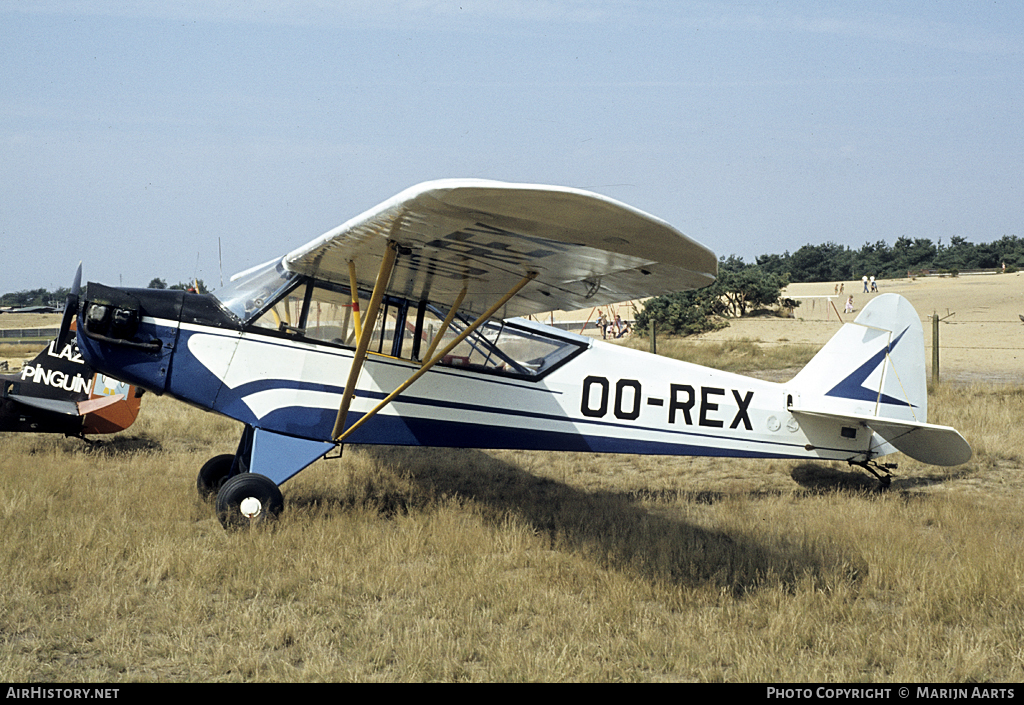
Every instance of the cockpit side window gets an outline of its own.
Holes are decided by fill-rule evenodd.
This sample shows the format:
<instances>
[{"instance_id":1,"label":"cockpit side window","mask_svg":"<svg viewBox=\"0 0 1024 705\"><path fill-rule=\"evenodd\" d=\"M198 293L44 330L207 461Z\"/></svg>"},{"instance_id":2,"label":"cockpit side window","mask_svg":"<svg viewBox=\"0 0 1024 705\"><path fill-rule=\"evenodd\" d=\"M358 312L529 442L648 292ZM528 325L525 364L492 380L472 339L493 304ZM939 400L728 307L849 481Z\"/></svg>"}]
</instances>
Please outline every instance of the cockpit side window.
<instances>
[{"instance_id":1,"label":"cockpit side window","mask_svg":"<svg viewBox=\"0 0 1024 705\"><path fill-rule=\"evenodd\" d=\"M529 378L542 376L585 349L587 343L554 334L511 321L491 320L479 327L444 356L439 364L446 366L464 368ZM443 338L437 349L441 350L470 325L469 319L457 315L449 329L443 332Z\"/></svg>"},{"instance_id":2,"label":"cockpit side window","mask_svg":"<svg viewBox=\"0 0 1024 705\"><path fill-rule=\"evenodd\" d=\"M265 331L272 331L291 337L352 347L356 345L356 332L354 311L358 309L358 303L354 304L347 290L321 283L314 283L307 280L286 294L250 321L250 326Z\"/></svg>"},{"instance_id":3,"label":"cockpit side window","mask_svg":"<svg viewBox=\"0 0 1024 705\"><path fill-rule=\"evenodd\" d=\"M360 318L361 328L372 326L368 353L424 363L444 351L437 365L526 378L539 378L588 346L585 340L522 321L490 320L473 331L450 350L445 349L472 323L472 318L456 315L448 327L444 325L448 311L423 301L418 303L386 295L373 322ZM368 297L362 296L353 303L348 287L304 279L290 284L277 299L252 316L248 322L249 327L273 335L354 348L358 343L356 310L365 311Z\"/></svg>"},{"instance_id":4,"label":"cockpit side window","mask_svg":"<svg viewBox=\"0 0 1024 705\"><path fill-rule=\"evenodd\" d=\"M278 331L286 333L298 332L301 328L302 313L306 287L300 286L275 303L274 305L252 320L250 325L263 329Z\"/></svg>"},{"instance_id":5,"label":"cockpit side window","mask_svg":"<svg viewBox=\"0 0 1024 705\"><path fill-rule=\"evenodd\" d=\"M318 282L312 288L302 333L306 338L322 342L353 347L358 343L355 319L358 311L360 316L360 330L370 324L372 329L368 351L374 353L403 358L402 349L407 301L385 296L375 321L367 321L364 317L368 299L362 297L354 304L347 287L332 287Z\"/></svg>"},{"instance_id":6,"label":"cockpit side window","mask_svg":"<svg viewBox=\"0 0 1024 705\"><path fill-rule=\"evenodd\" d=\"M354 307L349 293L313 285L304 331L306 337L317 341L354 347L357 343L355 331L353 311Z\"/></svg>"}]
</instances>

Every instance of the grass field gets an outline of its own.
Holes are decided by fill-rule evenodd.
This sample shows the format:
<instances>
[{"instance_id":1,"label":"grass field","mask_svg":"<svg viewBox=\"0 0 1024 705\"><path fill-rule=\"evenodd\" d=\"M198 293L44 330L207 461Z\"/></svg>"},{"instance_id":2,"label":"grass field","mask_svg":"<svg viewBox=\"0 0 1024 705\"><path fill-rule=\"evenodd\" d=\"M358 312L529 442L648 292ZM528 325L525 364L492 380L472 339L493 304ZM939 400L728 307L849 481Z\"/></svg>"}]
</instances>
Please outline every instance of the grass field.
<instances>
[{"instance_id":1,"label":"grass field","mask_svg":"<svg viewBox=\"0 0 1024 705\"><path fill-rule=\"evenodd\" d=\"M935 469L904 458L890 491L881 494L861 471L829 463L348 447L342 459L320 461L283 487L287 505L280 523L253 531L226 533L195 491L195 472L212 454L233 452L241 429L235 423L150 394L135 427L100 444L34 435L0 436L0 673L5 681L766 681L1021 681L1024 675L1024 531L1021 419L1024 415L1024 387L942 385L932 391L930 421L957 426L974 446L976 456L964 467Z\"/></svg>"}]
</instances>

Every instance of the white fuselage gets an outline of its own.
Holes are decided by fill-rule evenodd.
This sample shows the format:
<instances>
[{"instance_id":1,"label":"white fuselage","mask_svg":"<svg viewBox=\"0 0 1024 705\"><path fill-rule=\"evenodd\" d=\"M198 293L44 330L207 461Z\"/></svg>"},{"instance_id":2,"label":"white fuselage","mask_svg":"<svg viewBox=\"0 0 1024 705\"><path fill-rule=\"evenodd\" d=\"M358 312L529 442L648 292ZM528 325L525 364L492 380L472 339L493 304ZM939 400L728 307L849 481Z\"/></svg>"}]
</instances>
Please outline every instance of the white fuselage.
<instances>
[{"instance_id":1,"label":"white fuselage","mask_svg":"<svg viewBox=\"0 0 1024 705\"><path fill-rule=\"evenodd\" d=\"M653 454L845 459L862 456L872 443L867 429L841 431L834 423L799 420L786 409L799 401L787 386L711 369L598 341L588 341L582 352L539 379L524 379L450 366L436 366L351 436L352 443L559 450ZM178 398L224 413L256 428L318 440L328 440L353 358L351 349L182 323L167 391ZM419 369L417 362L370 354L359 377L348 420L349 426ZM196 373L201 368L205 382L199 384Z\"/></svg>"}]
</instances>

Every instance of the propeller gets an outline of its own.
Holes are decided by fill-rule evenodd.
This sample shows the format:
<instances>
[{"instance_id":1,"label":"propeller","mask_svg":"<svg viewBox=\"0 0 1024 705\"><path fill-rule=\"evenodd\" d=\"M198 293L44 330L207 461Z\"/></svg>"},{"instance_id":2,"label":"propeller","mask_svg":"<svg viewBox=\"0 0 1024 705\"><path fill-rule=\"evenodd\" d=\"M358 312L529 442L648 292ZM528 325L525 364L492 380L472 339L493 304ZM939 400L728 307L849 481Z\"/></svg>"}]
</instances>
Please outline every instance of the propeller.
<instances>
[{"instance_id":1,"label":"propeller","mask_svg":"<svg viewBox=\"0 0 1024 705\"><path fill-rule=\"evenodd\" d=\"M66 299L65 306L60 328L58 335L56 348L58 351L62 350L67 343L70 332L70 327L73 320L78 311L81 286L82 270L82 262L80 261L74 278L71 290Z\"/></svg>"}]
</instances>

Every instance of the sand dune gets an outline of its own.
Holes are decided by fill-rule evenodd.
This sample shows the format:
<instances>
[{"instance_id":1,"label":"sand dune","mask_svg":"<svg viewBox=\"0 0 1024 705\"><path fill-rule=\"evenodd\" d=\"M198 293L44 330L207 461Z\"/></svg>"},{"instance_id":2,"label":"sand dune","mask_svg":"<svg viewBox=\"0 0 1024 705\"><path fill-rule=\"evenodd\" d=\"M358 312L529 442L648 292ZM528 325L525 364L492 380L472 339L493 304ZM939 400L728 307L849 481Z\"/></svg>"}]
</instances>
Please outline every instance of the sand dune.
<instances>
[{"instance_id":1,"label":"sand dune","mask_svg":"<svg viewBox=\"0 0 1024 705\"><path fill-rule=\"evenodd\" d=\"M939 317L940 380L948 381L978 381L1017 382L1024 379L1024 324L1018 315L1024 314L1024 278L1019 274L1002 274L886 280L879 283L879 293L891 292L901 294L913 304L922 319L929 377L931 375L933 314ZM750 318L732 322L731 327L705 337L710 339L745 338L763 341L825 343L839 325L836 314L825 298L804 298L793 319L769 318ZM875 294L864 294L861 282L845 282L845 296L832 298L841 319L852 320L856 314ZM828 296L833 294L835 283L792 284L785 292L788 297ZM855 314L842 314L845 298L852 293L854 299Z\"/></svg>"},{"instance_id":2,"label":"sand dune","mask_svg":"<svg viewBox=\"0 0 1024 705\"><path fill-rule=\"evenodd\" d=\"M932 315L939 315L940 380L957 382L986 381L1015 383L1024 379L1024 324L1019 316L1024 314L1024 278L1017 273L885 280L878 281L879 293L891 292L904 295L922 316L929 379L931 375L932 343ZM754 316L732 321L727 329L698 337L707 340L745 339L772 344L801 344L824 345L843 321L853 320L857 313L875 294L864 294L861 281L844 282L844 295L834 295L837 282L794 284L787 288L784 295L802 300L793 318ZM597 315L591 310L554 313L554 321L593 321ZM843 314L846 297L853 294L855 313ZM630 308L627 302L612 308L624 313ZM593 334L593 323L587 327L587 334ZM546 322L550 315L537 317Z\"/></svg>"}]
</instances>

